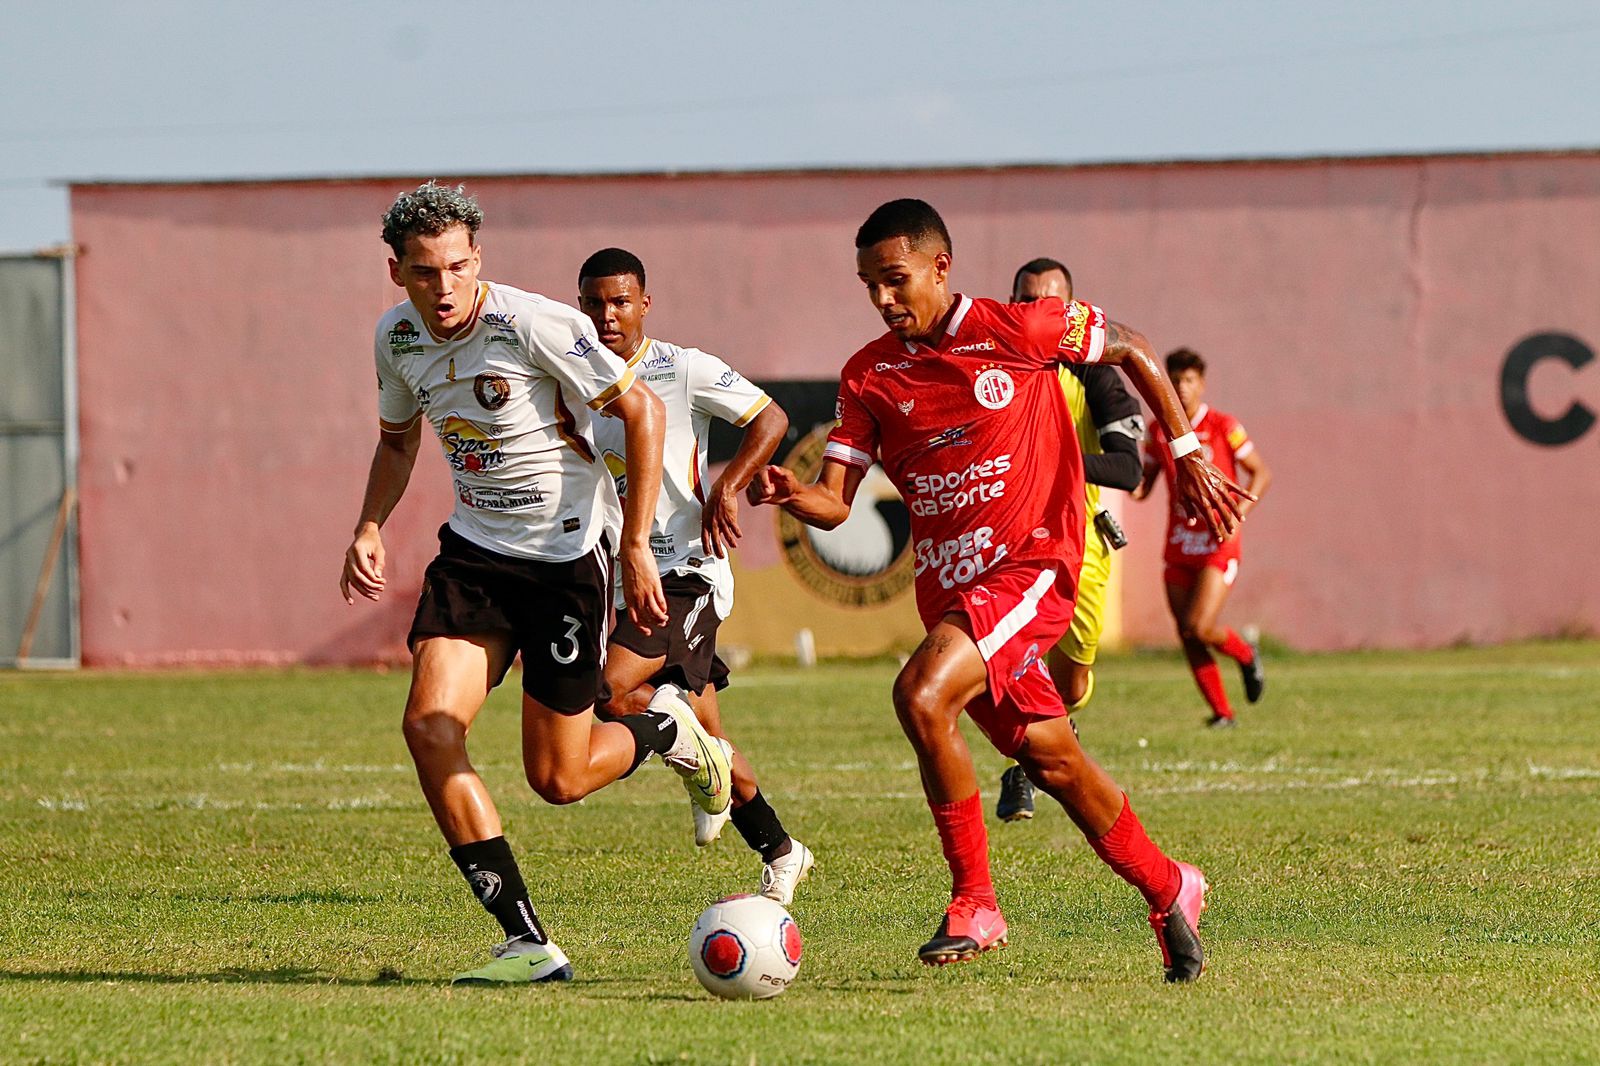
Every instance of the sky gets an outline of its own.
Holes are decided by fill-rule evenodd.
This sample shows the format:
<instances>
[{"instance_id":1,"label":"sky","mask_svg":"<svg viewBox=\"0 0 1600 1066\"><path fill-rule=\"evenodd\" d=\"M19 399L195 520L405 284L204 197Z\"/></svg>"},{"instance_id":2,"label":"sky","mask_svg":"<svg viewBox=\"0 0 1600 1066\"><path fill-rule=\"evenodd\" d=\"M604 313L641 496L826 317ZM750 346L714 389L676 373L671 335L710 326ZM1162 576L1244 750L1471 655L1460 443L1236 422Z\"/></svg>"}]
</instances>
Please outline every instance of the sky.
<instances>
[{"instance_id":1,"label":"sky","mask_svg":"<svg viewBox=\"0 0 1600 1066\"><path fill-rule=\"evenodd\" d=\"M0 251L24 251L70 239L65 181L294 177L1068 163L1600 147L1600 5L1593 0L1419 0L1139 2L1013 3L663 2L605 0L504 3L331 0L229 5L189 0L0 0Z\"/></svg>"}]
</instances>

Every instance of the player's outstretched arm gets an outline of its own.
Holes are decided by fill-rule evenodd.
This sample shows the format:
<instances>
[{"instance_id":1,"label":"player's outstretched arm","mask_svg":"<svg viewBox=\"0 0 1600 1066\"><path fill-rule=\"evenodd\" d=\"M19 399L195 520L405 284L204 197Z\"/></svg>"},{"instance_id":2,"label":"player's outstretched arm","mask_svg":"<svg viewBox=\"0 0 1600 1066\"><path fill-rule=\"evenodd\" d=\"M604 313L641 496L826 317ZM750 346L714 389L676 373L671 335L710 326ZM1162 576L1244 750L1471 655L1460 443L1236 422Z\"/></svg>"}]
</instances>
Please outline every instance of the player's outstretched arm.
<instances>
[{"instance_id":1,"label":"player's outstretched arm","mask_svg":"<svg viewBox=\"0 0 1600 1066\"><path fill-rule=\"evenodd\" d=\"M738 523L738 498L774 453L786 434L789 424L788 416L776 402L770 402L746 425L740 444L725 470L713 485L702 509L702 534L705 547L719 557L725 557L743 535Z\"/></svg>"},{"instance_id":2,"label":"player's outstretched arm","mask_svg":"<svg viewBox=\"0 0 1600 1066\"><path fill-rule=\"evenodd\" d=\"M1256 497L1224 476L1202 454L1178 397L1145 337L1137 331L1119 323L1107 322L1107 340L1100 360L1121 367L1154 413L1156 421L1167 431L1175 461L1176 477L1172 492L1187 515L1205 522L1220 541L1234 534L1243 515L1241 503Z\"/></svg>"},{"instance_id":3,"label":"player's outstretched arm","mask_svg":"<svg viewBox=\"0 0 1600 1066\"><path fill-rule=\"evenodd\" d=\"M649 540L656 513L661 484L665 415L661 401L648 387L638 383L613 399L604 411L623 420L625 439L625 464L628 489L621 540L618 550L624 597L630 619L647 635L657 626L667 622L667 606Z\"/></svg>"},{"instance_id":4,"label":"player's outstretched arm","mask_svg":"<svg viewBox=\"0 0 1600 1066\"><path fill-rule=\"evenodd\" d=\"M402 497L415 463L421 440L421 412L408 423L399 425L380 421L380 439L371 463L360 516L344 560L339 589L347 603L354 604L354 592L377 601L385 586L385 551L380 533L381 527Z\"/></svg>"},{"instance_id":5,"label":"player's outstretched arm","mask_svg":"<svg viewBox=\"0 0 1600 1066\"><path fill-rule=\"evenodd\" d=\"M794 473L781 466L770 465L758 472L747 489L747 497L754 505L769 504L779 506L806 524L823 529L832 529L843 523L847 517L865 471L857 467L827 459L816 483L803 484Z\"/></svg>"}]
</instances>

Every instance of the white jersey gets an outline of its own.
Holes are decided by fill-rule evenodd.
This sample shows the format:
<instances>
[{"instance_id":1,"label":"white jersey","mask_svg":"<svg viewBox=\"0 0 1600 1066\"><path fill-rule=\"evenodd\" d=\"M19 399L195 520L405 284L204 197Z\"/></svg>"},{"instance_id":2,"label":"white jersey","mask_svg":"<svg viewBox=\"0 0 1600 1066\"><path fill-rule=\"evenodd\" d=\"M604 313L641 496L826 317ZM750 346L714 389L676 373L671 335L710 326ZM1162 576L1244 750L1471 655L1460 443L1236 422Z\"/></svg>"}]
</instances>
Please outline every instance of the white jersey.
<instances>
[{"instance_id":1,"label":"white jersey","mask_svg":"<svg viewBox=\"0 0 1600 1066\"><path fill-rule=\"evenodd\" d=\"M622 516L615 492L594 442L592 413L626 391L636 378L623 361L601 345L588 318L570 306L504 285L482 282L471 325L450 341L435 340L410 301L394 306L380 318L374 340L381 420L404 425L424 413L436 430L452 475L456 504L448 524L464 538L484 548L510 556L553 562L570 561L590 551L608 528L615 546Z\"/></svg>"},{"instance_id":2,"label":"white jersey","mask_svg":"<svg viewBox=\"0 0 1600 1066\"><path fill-rule=\"evenodd\" d=\"M661 574L683 573L703 575L714 587L714 603L718 616L726 619L732 607L733 577L727 561L705 551L701 533L701 518L708 475L708 433L713 416L741 427L746 425L771 402L770 397L713 354L646 338L627 365L661 398L666 415L661 492L649 542ZM617 418L598 418L595 436L607 466L615 479L619 495L626 496L624 427Z\"/></svg>"}]
</instances>

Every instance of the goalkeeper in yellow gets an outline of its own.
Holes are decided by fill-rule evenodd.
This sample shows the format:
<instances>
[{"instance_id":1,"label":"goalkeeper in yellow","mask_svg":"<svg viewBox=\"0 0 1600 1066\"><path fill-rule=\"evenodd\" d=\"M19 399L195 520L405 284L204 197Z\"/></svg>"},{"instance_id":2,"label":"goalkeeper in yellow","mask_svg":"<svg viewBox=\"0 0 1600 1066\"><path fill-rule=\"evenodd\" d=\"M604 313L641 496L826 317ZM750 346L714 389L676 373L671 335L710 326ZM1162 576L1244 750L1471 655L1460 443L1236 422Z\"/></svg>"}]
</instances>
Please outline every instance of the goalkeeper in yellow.
<instances>
[{"instance_id":1,"label":"goalkeeper in yellow","mask_svg":"<svg viewBox=\"0 0 1600 1066\"><path fill-rule=\"evenodd\" d=\"M1075 612L1068 634L1048 655L1048 667L1070 715L1088 704L1094 692L1093 667L1104 622L1113 551L1124 545L1121 530L1099 501L1102 486L1128 491L1138 486L1142 474L1139 444L1144 435L1143 411L1124 386L1116 368L1094 364L1062 366L1058 372L1083 454L1088 523ZM1069 303L1073 298L1072 278L1065 264L1041 257L1022 265L1014 276L1011 301L1018 304L1054 295ZM1032 818L1034 810L1033 787L1018 764L1013 763L1003 772L996 814L1003 822Z\"/></svg>"}]
</instances>

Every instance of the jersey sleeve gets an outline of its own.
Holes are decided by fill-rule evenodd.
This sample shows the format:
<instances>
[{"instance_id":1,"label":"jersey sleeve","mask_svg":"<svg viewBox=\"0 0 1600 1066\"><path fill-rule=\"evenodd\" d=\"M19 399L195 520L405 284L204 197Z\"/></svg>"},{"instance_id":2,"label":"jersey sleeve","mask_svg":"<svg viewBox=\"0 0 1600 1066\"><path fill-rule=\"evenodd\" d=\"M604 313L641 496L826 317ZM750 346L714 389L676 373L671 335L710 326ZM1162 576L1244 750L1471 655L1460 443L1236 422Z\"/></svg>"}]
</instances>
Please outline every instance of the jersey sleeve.
<instances>
[{"instance_id":1,"label":"jersey sleeve","mask_svg":"<svg viewBox=\"0 0 1600 1066\"><path fill-rule=\"evenodd\" d=\"M374 340L374 354L377 376L379 418L382 422L398 425L411 423L422 410L418 399L392 362L386 334L381 322Z\"/></svg>"},{"instance_id":2,"label":"jersey sleeve","mask_svg":"<svg viewBox=\"0 0 1600 1066\"><path fill-rule=\"evenodd\" d=\"M875 419L860 397L860 378L850 373L850 365L846 366L836 404L836 424L829 436L824 455L824 460L832 460L864 471L877 461L878 443L878 427Z\"/></svg>"},{"instance_id":3,"label":"jersey sleeve","mask_svg":"<svg viewBox=\"0 0 1600 1066\"><path fill-rule=\"evenodd\" d=\"M1079 374L1084 383L1088 413L1103 443L1108 436L1122 434L1136 444L1145 437L1145 422L1142 408L1123 384L1122 374L1113 367L1091 365L1080 368Z\"/></svg>"},{"instance_id":4,"label":"jersey sleeve","mask_svg":"<svg viewBox=\"0 0 1600 1066\"><path fill-rule=\"evenodd\" d=\"M536 315L519 316L519 333L534 367L550 375L568 392L578 396L592 409L600 410L630 388L637 378L623 360L601 345L590 320L575 309L552 302L542 306Z\"/></svg>"},{"instance_id":5,"label":"jersey sleeve","mask_svg":"<svg viewBox=\"0 0 1600 1066\"><path fill-rule=\"evenodd\" d=\"M1224 437L1235 459L1242 459L1248 456L1254 449L1254 445L1243 426L1235 419L1230 419Z\"/></svg>"},{"instance_id":6,"label":"jersey sleeve","mask_svg":"<svg viewBox=\"0 0 1600 1066\"><path fill-rule=\"evenodd\" d=\"M1021 312L1021 329L1027 354L1043 363L1090 364L1098 362L1103 354L1107 335L1105 314L1100 308L1077 300L1065 302L1056 297L1048 297L1023 305L1005 305Z\"/></svg>"},{"instance_id":7,"label":"jersey sleeve","mask_svg":"<svg viewBox=\"0 0 1600 1066\"><path fill-rule=\"evenodd\" d=\"M711 415L740 427L745 426L770 404L771 398L763 390L731 368L717 356L690 348L686 375L691 408Z\"/></svg>"}]
</instances>

